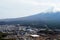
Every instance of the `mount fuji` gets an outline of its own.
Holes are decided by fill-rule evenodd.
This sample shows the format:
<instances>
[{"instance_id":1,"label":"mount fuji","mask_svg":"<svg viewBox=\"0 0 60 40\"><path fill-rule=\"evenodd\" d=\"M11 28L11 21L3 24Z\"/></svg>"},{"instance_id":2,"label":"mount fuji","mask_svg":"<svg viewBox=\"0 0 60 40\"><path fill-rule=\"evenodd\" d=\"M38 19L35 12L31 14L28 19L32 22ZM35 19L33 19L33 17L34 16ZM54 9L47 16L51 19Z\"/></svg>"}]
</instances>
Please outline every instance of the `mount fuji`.
<instances>
[{"instance_id":1,"label":"mount fuji","mask_svg":"<svg viewBox=\"0 0 60 40\"><path fill-rule=\"evenodd\" d=\"M25 24L25 25L29 24L42 25L48 25L52 27L56 27L60 28L60 12L44 12L46 13L43 12L35 15L33 15L26 17L19 18L7 19L2 19L0 20L0 24Z\"/></svg>"}]
</instances>

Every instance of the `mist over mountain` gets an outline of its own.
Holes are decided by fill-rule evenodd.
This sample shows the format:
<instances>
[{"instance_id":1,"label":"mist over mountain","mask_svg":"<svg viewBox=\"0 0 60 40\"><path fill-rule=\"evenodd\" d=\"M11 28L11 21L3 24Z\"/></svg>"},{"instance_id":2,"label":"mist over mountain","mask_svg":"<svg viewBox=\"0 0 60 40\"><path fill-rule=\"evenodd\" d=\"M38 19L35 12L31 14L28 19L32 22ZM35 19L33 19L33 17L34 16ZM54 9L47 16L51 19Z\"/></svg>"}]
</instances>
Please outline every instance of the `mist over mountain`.
<instances>
[{"instance_id":1,"label":"mist over mountain","mask_svg":"<svg viewBox=\"0 0 60 40\"><path fill-rule=\"evenodd\" d=\"M0 20L0 24L26 24L24 25L29 24L42 25L46 25L44 24L51 26L52 27L56 27L60 28L59 25L60 27L60 12L44 12L46 13L43 12L35 15L34 15L26 17L18 18L8 19Z\"/></svg>"}]
</instances>

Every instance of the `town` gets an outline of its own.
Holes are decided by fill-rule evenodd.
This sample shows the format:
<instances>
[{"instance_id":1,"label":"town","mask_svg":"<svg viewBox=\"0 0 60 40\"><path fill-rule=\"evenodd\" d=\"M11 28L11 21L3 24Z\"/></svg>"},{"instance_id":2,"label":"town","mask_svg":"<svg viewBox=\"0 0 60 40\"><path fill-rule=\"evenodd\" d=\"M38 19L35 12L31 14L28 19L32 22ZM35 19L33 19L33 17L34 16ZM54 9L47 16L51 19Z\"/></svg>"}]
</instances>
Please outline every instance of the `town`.
<instances>
[{"instance_id":1,"label":"town","mask_svg":"<svg viewBox=\"0 0 60 40\"><path fill-rule=\"evenodd\" d=\"M31 26L22 26L19 24L15 25L0 25L0 36L2 32L3 33L5 33L2 35L4 37L0 37L0 39L9 40L7 39L16 40L60 40L60 30L59 29L51 30L53 29L43 28L34 28L36 27L32 28ZM5 36L4 34L5 34L7 35Z\"/></svg>"}]
</instances>

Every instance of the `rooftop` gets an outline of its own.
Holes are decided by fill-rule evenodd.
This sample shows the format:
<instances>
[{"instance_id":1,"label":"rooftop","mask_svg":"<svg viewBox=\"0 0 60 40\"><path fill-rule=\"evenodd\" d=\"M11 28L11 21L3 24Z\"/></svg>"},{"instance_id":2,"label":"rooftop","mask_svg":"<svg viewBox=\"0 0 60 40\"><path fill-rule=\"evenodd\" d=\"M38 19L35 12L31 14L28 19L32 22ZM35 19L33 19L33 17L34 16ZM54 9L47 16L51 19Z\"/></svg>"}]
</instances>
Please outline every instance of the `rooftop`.
<instances>
[{"instance_id":1,"label":"rooftop","mask_svg":"<svg viewBox=\"0 0 60 40\"><path fill-rule=\"evenodd\" d=\"M30 35L33 37L39 37L39 35Z\"/></svg>"}]
</instances>

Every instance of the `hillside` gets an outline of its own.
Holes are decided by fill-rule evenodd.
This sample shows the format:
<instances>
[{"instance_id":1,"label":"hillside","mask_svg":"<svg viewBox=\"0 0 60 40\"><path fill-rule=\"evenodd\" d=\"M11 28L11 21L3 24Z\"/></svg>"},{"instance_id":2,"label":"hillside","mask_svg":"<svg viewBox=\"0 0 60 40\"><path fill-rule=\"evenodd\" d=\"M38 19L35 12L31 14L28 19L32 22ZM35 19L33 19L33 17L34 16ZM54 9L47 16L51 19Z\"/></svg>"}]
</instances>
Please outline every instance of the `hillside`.
<instances>
[{"instance_id":1,"label":"hillside","mask_svg":"<svg viewBox=\"0 0 60 40\"><path fill-rule=\"evenodd\" d=\"M43 25L41 26L46 25L53 27L53 28L57 27L60 28L60 12L47 12L45 13L43 12L35 15L34 15L26 17L19 18L9 19L0 20L0 24L16 24L29 25L33 24L36 25Z\"/></svg>"}]
</instances>

